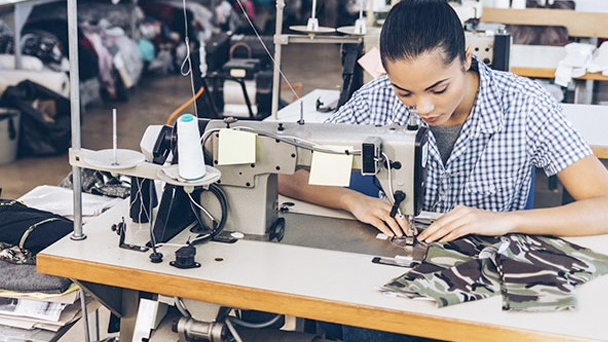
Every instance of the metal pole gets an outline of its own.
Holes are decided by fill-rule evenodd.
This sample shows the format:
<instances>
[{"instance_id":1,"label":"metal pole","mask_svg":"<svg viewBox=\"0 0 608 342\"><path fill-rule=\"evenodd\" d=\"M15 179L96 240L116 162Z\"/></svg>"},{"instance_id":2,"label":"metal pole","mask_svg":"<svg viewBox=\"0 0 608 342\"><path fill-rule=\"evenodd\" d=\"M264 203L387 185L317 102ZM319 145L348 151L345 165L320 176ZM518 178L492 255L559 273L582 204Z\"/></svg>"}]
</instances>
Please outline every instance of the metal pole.
<instances>
[{"instance_id":1,"label":"metal pole","mask_svg":"<svg viewBox=\"0 0 608 342\"><path fill-rule=\"evenodd\" d=\"M281 38L282 33L283 15L283 10L285 6L284 0L276 0L276 21L275 26L274 45L275 49L274 56L273 82L272 95L271 119L276 121L278 110L279 105L280 87L280 74L281 56L281 52L282 44L277 41Z\"/></svg>"},{"instance_id":2,"label":"metal pole","mask_svg":"<svg viewBox=\"0 0 608 342\"><path fill-rule=\"evenodd\" d=\"M86 304L85 291L84 291L81 286L80 290L81 308L81 313L83 320L83 327L85 340L86 342L90 342L90 335L89 331L88 314Z\"/></svg>"},{"instance_id":3,"label":"metal pole","mask_svg":"<svg viewBox=\"0 0 608 342\"><path fill-rule=\"evenodd\" d=\"M137 19L135 14L136 12L135 10L138 4L138 0L132 0L130 8L131 14L130 12L131 25L130 30L131 28L131 38L137 41L140 37L138 33L137 26Z\"/></svg>"},{"instance_id":4,"label":"metal pole","mask_svg":"<svg viewBox=\"0 0 608 342\"><path fill-rule=\"evenodd\" d=\"M14 35L15 64L15 69L18 70L22 68L22 59L21 44L20 46L21 40L21 34L22 24L20 24L26 20L23 18L24 14L22 9L23 4L15 3L14 20L14 26L15 30Z\"/></svg>"},{"instance_id":5,"label":"metal pole","mask_svg":"<svg viewBox=\"0 0 608 342\"><path fill-rule=\"evenodd\" d=\"M100 330L99 325L100 327L99 316L99 309L100 308L96 309L94 313L95 321L95 341L100 341Z\"/></svg>"},{"instance_id":6,"label":"metal pole","mask_svg":"<svg viewBox=\"0 0 608 342\"><path fill-rule=\"evenodd\" d=\"M80 122L80 109L79 86L78 55L78 45L77 4L77 0L68 0L67 5L68 33L69 50L70 72L70 88L71 110L71 122L72 148L79 151L81 147ZM71 237L74 240L82 240L86 238L82 230L82 216L81 171L79 167L73 165L72 172L73 193L74 205L74 231Z\"/></svg>"},{"instance_id":7,"label":"metal pole","mask_svg":"<svg viewBox=\"0 0 608 342\"><path fill-rule=\"evenodd\" d=\"M15 4L14 17L14 25L15 33L14 37L15 59L15 69L18 70L22 68L21 36L22 30L28 17L32 10L35 4L19 2Z\"/></svg>"}]
</instances>

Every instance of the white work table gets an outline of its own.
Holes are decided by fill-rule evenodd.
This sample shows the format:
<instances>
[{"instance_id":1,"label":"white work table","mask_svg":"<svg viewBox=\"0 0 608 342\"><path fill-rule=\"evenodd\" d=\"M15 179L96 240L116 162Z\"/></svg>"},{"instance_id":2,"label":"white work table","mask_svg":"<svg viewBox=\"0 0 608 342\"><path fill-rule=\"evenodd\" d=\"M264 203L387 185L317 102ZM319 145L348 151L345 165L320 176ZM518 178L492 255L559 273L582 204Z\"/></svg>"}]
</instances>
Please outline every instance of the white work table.
<instances>
[{"instance_id":1,"label":"white work table","mask_svg":"<svg viewBox=\"0 0 608 342\"><path fill-rule=\"evenodd\" d=\"M286 314L300 317L447 340L476 341L527 341L550 340L608 340L608 328L605 324L605 313L608 306L608 276L601 277L582 286L577 292L578 310L573 312L533 313L506 312L501 310L501 297L497 297L438 309L433 302L390 297L381 294L376 288L408 270L403 268L373 264L370 255L335 251L277 243L241 240L234 244L209 243L198 246L196 260L202 264L201 268L181 270L168 265L174 258L175 247L163 246L164 261L153 265L148 258L150 252L142 253L117 248L118 236L110 230L110 225L127 216L127 200L86 225L85 230L88 237L82 241L72 241L68 236L40 253L37 258L39 272L128 289L189 298L224 305ZM575 242L608 254L608 235L570 239ZM127 242L142 244L148 235L142 230ZM288 218L285 234L290 234L290 221L295 218ZM290 214L298 220L307 220L304 215ZM318 229L333 230L332 225L328 224ZM185 242L185 236L177 235L176 240ZM361 226L352 221L353 232ZM129 223L130 230L137 229L137 225Z\"/></svg>"},{"instance_id":2,"label":"white work table","mask_svg":"<svg viewBox=\"0 0 608 342\"><path fill-rule=\"evenodd\" d=\"M340 94L340 90L322 89L314 89L314 90L283 108L277 113L277 118L279 121L290 122L297 122L300 118L300 103L303 103L303 113L305 122L323 122L327 119L332 116L333 112L320 112L316 110L316 102L319 98L325 106L331 105L334 109L337 104Z\"/></svg>"},{"instance_id":3,"label":"white work table","mask_svg":"<svg viewBox=\"0 0 608 342\"><path fill-rule=\"evenodd\" d=\"M283 243L274 243L241 240L234 244L207 243L197 247L196 261L202 264L201 268L182 270L170 266L176 247L166 246L159 250L165 255L162 264L152 264L149 260L150 251L142 253L118 248L118 236L109 228L123 217L128 218L128 199L84 226L87 238L81 241L72 241L69 235L37 255L38 272L71 278L83 282L103 285L109 292L122 291L117 305L123 307L121 325L121 341L131 341L128 330L137 310L138 291L188 298L228 306L285 314L299 317L446 340L473 341L608 340L608 328L605 324L605 314L608 307L608 276L600 277L581 287L577 290L578 309L572 312L528 313L502 311L500 296L438 309L433 302L387 297L376 289L408 269L370 263L373 255L396 255L395 247L374 239L375 231L354 221L338 220L286 213L286 235ZM319 95L327 105L338 92L320 92L305 95L305 122L323 121L328 114L315 112L314 102ZM608 235L568 239L608 255ZM148 239L147 226L128 223L130 235L126 242L141 245ZM294 121L299 120L299 102L279 113L279 120ZM583 115L589 111L573 107L572 115ZM185 232L171 242L186 242ZM382 252L371 252L382 244L386 247ZM312 243L301 240L302 236L311 238ZM289 244L297 239L299 245ZM327 249L336 246L340 251ZM583 133L593 146L593 141Z\"/></svg>"}]
</instances>

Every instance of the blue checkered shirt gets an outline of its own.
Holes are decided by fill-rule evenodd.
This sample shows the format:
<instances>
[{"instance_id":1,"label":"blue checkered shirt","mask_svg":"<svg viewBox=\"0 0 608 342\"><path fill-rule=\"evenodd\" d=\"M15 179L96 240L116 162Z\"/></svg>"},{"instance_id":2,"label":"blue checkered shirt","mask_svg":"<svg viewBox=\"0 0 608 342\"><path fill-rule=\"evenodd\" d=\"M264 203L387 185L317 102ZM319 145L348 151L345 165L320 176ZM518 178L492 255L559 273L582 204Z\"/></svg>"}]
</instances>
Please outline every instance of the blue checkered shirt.
<instances>
[{"instance_id":1,"label":"blue checkered shirt","mask_svg":"<svg viewBox=\"0 0 608 342\"><path fill-rule=\"evenodd\" d=\"M525 206L530 190L533 166L544 169L546 175L553 175L582 158L593 153L590 147L565 118L559 105L547 91L535 81L517 76L511 73L495 71L474 59L480 78L479 88L474 106L462 129L447 162L443 164L433 133L428 130L429 154L427 169L426 190L423 203L423 210L438 212L447 212L459 204L494 211L522 210ZM408 112L405 106L397 97L387 76L381 76L364 86L326 122L377 125L385 125L394 122L403 124L407 122Z\"/></svg>"}]
</instances>

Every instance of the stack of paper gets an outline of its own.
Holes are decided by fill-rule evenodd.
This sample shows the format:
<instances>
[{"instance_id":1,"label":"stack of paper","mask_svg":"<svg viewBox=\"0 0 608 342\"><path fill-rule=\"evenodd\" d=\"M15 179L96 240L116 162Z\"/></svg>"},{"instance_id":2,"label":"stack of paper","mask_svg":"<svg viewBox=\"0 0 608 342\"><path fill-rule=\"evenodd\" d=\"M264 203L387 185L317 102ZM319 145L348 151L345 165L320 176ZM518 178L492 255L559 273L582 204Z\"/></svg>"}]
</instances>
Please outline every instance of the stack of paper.
<instances>
[{"instance_id":1,"label":"stack of paper","mask_svg":"<svg viewBox=\"0 0 608 342\"><path fill-rule=\"evenodd\" d=\"M28 336L27 341L50 341L62 328L71 324L80 318L81 308L79 297L78 285L72 284L64 293L51 295L42 293L20 293L9 291L0 291L0 342L4 342L3 338L13 336ZM87 309L96 310L99 304L94 301L87 300ZM6 329L6 334L4 334L2 329ZM5 341L13 341L11 338ZM48 336L52 337L45 340Z\"/></svg>"},{"instance_id":2,"label":"stack of paper","mask_svg":"<svg viewBox=\"0 0 608 342\"><path fill-rule=\"evenodd\" d=\"M49 331L38 329L29 330L10 327L8 326L0 326L0 342L28 341L35 342L45 342L52 341L55 337L56 333Z\"/></svg>"}]
</instances>

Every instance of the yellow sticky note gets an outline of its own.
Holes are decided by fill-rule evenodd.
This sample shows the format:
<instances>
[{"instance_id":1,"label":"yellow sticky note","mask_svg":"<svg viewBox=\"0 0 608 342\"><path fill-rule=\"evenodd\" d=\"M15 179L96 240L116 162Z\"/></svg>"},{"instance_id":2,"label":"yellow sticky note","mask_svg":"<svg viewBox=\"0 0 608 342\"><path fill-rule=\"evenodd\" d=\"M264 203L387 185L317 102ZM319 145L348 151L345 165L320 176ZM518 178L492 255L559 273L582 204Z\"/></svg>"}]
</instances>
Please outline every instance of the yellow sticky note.
<instances>
[{"instance_id":1,"label":"yellow sticky note","mask_svg":"<svg viewBox=\"0 0 608 342\"><path fill-rule=\"evenodd\" d=\"M231 129L221 129L219 133L218 152L218 165L229 165L253 163L256 163L256 142L257 134L248 132Z\"/></svg>"},{"instance_id":2,"label":"yellow sticky note","mask_svg":"<svg viewBox=\"0 0 608 342\"><path fill-rule=\"evenodd\" d=\"M324 153L313 151L309 180L309 184L313 185L334 186L340 186L344 187L349 185L353 161L353 155ZM352 146L319 146L323 148L338 151L353 150Z\"/></svg>"}]
</instances>

